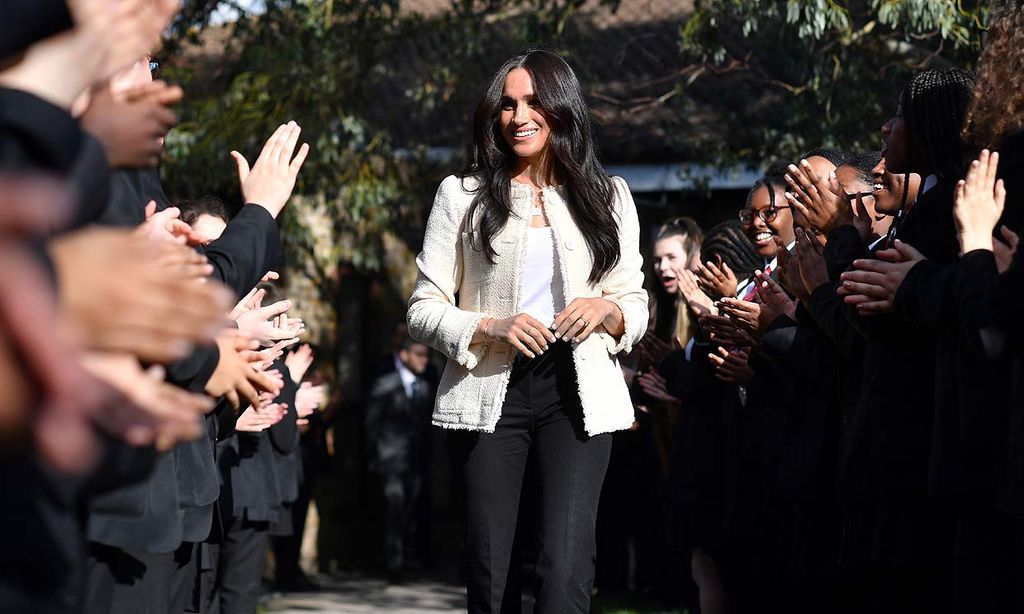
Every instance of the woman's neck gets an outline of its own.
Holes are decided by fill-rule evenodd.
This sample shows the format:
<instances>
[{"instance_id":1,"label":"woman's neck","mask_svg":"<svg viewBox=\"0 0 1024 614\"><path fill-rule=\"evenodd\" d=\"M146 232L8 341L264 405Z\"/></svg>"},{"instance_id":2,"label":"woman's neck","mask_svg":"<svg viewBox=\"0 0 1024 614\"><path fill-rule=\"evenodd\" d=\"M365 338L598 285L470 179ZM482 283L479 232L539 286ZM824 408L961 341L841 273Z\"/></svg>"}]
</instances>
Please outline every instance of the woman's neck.
<instances>
[{"instance_id":1,"label":"woman's neck","mask_svg":"<svg viewBox=\"0 0 1024 614\"><path fill-rule=\"evenodd\" d=\"M533 158L518 158L517 163L511 174L513 181L537 188L541 188L557 184L553 167L545 152Z\"/></svg>"}]
</instances>

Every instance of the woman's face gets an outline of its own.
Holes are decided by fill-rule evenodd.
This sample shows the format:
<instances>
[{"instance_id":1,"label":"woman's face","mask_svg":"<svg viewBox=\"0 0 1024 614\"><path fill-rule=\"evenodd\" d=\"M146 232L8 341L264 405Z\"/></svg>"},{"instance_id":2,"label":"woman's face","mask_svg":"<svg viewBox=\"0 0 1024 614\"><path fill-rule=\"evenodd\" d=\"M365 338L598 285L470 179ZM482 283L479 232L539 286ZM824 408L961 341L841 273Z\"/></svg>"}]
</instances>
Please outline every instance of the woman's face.
<instances>
[{"instance_id":1,"label":"woman's face","mask_svg":"<svg viewBox=\"0 0 1024 614\"><path fill-rule=\"evenodd\" d=\"M535 94L530 74L524 68L517 68L509 72L505 80L500 107L499 121L504 139L518 157L535 161L544 153L550 134L550 129Z\"/></svg>"},{"instance_id":2,"label":"woman's face","mask_svg":"<svg viewBox=\"0 0 1024 614\"><path fill-rule=\"evenodd\" d=\"M903 174L896 174L889 171L885 157L872 170L874 181L874 208L877 213L892 216L898 214L904 201L904 191L906 191L905 205L909 207L915 202L921 183L921 176L915 173Z\"/></svg>"},{"instance_id":3,"label":"woman's face","mask_svg":"<svg viewBox=\"0 0 1024 614\"><path fill-rule=\"evenodd\" d=\"M654 248L654 266L655 274L662 288L666 293L674 295L678 290L679 276L683 270L690 269L695 254L688 254L683 245L683 236L677 235L656 241Z\"/></svg>"},{"instance_id":4,"label":"woman's face","mask_svg":"<svg viewBox=\"0 0 1024 614\"><path fill-rule=\"evenodd\" d=\"M785 246L791 244L795 237L794 233L793 218L791 211L787 205L783 190L779 188L771 188L765 185L758 188L751 197L751 222L744 225L744 230L748 238L754 245L756 250L761 257L769 260L775 257L777 247L774 238L779 237ZM769 222L762 221L760 213L765 212L765 217L772 218L769 212L772 208L770 188L775 190L775 214L773 219Z\"/></svg>"}]
</instances>

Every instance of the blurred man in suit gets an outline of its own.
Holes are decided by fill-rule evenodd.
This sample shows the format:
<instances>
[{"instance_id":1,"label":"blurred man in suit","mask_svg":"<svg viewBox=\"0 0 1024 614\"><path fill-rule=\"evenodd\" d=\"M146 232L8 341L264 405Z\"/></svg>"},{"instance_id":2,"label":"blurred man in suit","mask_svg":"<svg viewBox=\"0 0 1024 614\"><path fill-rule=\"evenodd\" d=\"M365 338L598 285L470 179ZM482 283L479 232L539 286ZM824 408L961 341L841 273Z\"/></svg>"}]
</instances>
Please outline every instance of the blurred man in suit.
<instances>
[{"instance_id":1,"label":"blurred man in suit","mask_svg":"<svg viewBox=\"0 0 1024 614\"><path fill-rule=\"evenodd\" d=\"M429 558L429 513L430 421L437 384L428 372L430 349L406 337L392 357L391 369L380 373L370 385L365 421L370 468L379 478L385 506L384 557L390 581L399 581L405 569L405 536L414 517L421 558Z\"/></svg>"}]
</instances>

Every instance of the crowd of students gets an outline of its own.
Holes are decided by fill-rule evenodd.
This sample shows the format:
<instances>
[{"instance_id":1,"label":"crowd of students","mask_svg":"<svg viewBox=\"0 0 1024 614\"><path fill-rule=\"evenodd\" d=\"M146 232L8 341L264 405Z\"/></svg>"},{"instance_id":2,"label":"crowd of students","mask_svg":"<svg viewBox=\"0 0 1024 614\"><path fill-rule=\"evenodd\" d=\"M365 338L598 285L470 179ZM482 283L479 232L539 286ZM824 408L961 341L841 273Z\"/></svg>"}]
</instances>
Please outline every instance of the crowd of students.
<instances>
[{"instance_id":1,"label":"crowd of students","mask_svg":"<svg viewBox=\"0 0 1024 614\"><path fill-rule=\"evenodd\" d=\"M1022 139L1024 135L1024 17L1017 1L997 4L975 75L955 68L916 73L893 103L895 115L883 125L884 151L853 155L822 149L770 168L751 190L737 221L721 223L703 235L692 219L671 220L657 233L653 260L658 286L648 333L633 357L634 399L643 410L672 417L670 526L673 545L688 551L703 612L1022 612L1022 493L1021 298L1019 235L1024 220Z\"/></svg>"},{"instance_id":2,"label":"crowd of students","mask_svg":"<svg viewBox=\"0 0 1024 614\"><path fill-rule=\"evenodd\" d=\"M276 535L278 577L289 583L301 581L293 518L305 516L300 435L320 405L324 390L309 381L314 356L308 345L297 346L305 325L289 313L293 303L276 296L281 247L276 219L289 199L308 150L294 121L279 126L253 163L231 151L245 204L231 217L225 204L210 198L170 204L155 170L183 90L152 79L149 54L179 7L177 0L21 0L5 4L0 34L0 264L1 275L0 400L0 612L255 612L269 535Z\"/></svg>"}]
</instances>

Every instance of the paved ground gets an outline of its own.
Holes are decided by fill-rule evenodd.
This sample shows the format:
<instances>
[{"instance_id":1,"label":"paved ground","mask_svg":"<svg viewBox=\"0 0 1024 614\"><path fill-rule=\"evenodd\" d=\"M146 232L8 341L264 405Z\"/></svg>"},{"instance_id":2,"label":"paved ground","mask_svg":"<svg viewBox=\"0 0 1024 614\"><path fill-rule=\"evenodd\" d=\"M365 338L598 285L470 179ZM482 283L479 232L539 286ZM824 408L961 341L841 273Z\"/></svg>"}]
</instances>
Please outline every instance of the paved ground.
<instances>
[{"instance_id":1,"label":"paved ground","mask_svg":"<svg viewBox=\"0 0 1024 614\"><path fill-rule=\"evenodd\" d=\"M465 592L463 587L434 581L411 581L398 585L389 585L381 579L349 577L327 579L321 576L317 578L324 590L316 593L297 593L272 595L261 603L261 611L267 614L302 614L335 612L349 614L418 614L465 612Z\"/></svg>"}]
</instances>

